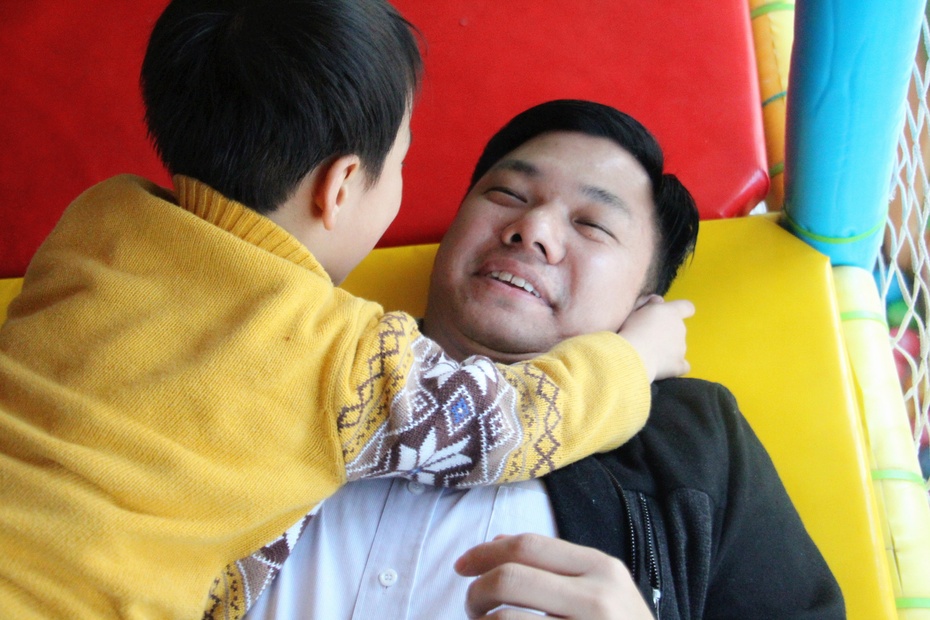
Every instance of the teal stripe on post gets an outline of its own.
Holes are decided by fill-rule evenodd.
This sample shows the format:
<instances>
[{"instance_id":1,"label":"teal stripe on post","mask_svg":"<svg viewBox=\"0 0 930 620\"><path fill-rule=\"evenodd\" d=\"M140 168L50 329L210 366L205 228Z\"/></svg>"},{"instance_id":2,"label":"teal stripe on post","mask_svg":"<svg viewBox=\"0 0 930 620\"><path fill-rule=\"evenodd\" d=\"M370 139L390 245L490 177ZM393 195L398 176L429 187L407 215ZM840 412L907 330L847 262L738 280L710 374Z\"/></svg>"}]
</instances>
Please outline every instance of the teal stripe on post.
<instances>
[{"instance_id":1,"label":"teal stripe on post","mask_svg":"<svg viewBox=\"0 0 930 620\"><path fill-rule=\"evenodd\" d=\"M787 91L782 91L771 96L762 102L762 106L763 108L770 104L787 96Z\"/></svg>"},{"instance_id":2,"label":"teal stripe on post","mask_svg":"<svg viewBox=\"0 0 930 620\"><path fill-rule=\"evenodd\" d=\"M778 11L792 11L796 9L794 3L786 2L773 2L758 7L751 11L751 20L766 14Z\"/></svg>"},{"instance_id":3,"label":"teal stripe on post","mask_svg":"<svg viewBox=\"0 0 930 620\"><path fill-rule=\"evenodd\" d=\"M902 481L919 485L922 488L925 484L923 479L917 473L905 470L891 469L882 469L880 470L873 470L871 474L873 480L877 481L882 480L887 480Z\"/></svg>"},{"instance_id":4,"label":"teal stripe on post","mask_svg":"<svg viewBox=\"0 0 930 620\"><path fill-rule=\"evenodd\" d=\"M883 314L862 310L860 311L849 311L840 313L840 319L844 322L858 320L868 320L876 322L882 325L886 330L888 327L886 318Z\"/></svg>"},{"instance_id":5,"label":"teal stripe on post","mask_svg":"<svg viewBox=\"0 0 930 620\"><path fill-rule=\"evenodd\" d=\"M806 230L796 221L792 218L790 213L786 212L785 217L786 223L789 229L797 236L811 243L828 244L838 245L841 244L857 244L865 240L872 238L875 234L883 231L885 226L885 220L879 222L864 232L843 237L820 234Z\"/></svg>"}]
</instances>

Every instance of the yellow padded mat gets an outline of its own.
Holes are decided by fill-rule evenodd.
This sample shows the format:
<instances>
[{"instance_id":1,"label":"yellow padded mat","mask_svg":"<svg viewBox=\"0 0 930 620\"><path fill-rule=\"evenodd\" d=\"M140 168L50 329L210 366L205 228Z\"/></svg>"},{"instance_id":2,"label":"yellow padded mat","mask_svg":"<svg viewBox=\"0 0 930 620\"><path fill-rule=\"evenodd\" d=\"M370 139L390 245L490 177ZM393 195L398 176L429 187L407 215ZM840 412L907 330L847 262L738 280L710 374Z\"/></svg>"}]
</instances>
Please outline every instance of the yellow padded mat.
<instances>
[{"instance_id":1,"label":"yellow padded mat","mask_svg":"<svg viewBox=\"0 0 930 620\"><path fill-rule=\"evenodd\" d=\"M22 279L0 279L0 326L6 320L7 312L7 307L14 297L19 294L22 287Z\"/></svg>"}]
</instances>

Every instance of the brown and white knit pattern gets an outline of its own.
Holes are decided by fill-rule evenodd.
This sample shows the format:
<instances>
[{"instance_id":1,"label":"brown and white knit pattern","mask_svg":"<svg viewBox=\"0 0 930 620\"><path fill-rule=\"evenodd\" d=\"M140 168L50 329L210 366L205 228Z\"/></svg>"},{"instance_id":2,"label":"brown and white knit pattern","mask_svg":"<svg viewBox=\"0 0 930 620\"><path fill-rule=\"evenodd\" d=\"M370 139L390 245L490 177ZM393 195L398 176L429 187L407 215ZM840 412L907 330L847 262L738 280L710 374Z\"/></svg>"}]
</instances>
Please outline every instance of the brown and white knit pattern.
<instances>
[{"instance_id":1,"label":"brown and white knit pattern","mask_svg":"<svg viewBox=\"0 0 930 620\"><path fill-rule=\"evenodd\" d=\"M254 604L264 590L275 578L309 522L322 504L282 535L250 556L227 566L221 575L215 579L208 598L208 607L203 614L203 620L238 620L244 617L246 613Z\"/></svg>"},{"instance_id":2,"label":"brown and white knit pattern","mask_svg":"<svg viewBox=\"0 0 930 620\"><path fill-rule=\"evenodd\" d=\"M503 379L488 359L473 359L463 366L449 359L431 340L421 337L413 341L411 349L416 361L408 368L410 373L390 404L390 414L364 445L357 456L345 465L349 480L390 476L401 476L436 486L470 486L493 483L500 477L507 457L523 438L516 410L514 390ZM356 408L347 407L339 418L340 426L353 423L353 415L381 405L373 402L363 402Z\"/></svg>"},{"instance_id":3,"label":"brown and white knit pattern","mask_svg":"<svg viewBox=\"0 0 930 620\"><path fill-rule=\"evenodd\" d=\"M508 385L516 391L518 407L517 411L524 434L524 440L512 454L498 482L518 481L541 477L556 469L556 458L563 445L559 438L559 426L562 421L562 411L559 405L560 388L541 370L530 363L519 363L509 366L498 366Z\"/></svg>"},{"instance_id":4,"label":"brown and white knit pattern","mask_svg":"<svg viewBox=\"0 0 930 620\"><path fill-rule=\"evenodd\" d=\"M358 389L359 401L342 409L337 422L344 444L348 480L401 476L435 486L469 487L540 476L554 469L553 457L561 444L555 434L561 415L558 405L559 388L543 372L529 364L498 366L487 357L474 356L460 363L448 357L436 343L420 335L411 338L409 316L388 313L379 324L379 347L367 361L367 379Z\"/></svg>"}]
</instances>

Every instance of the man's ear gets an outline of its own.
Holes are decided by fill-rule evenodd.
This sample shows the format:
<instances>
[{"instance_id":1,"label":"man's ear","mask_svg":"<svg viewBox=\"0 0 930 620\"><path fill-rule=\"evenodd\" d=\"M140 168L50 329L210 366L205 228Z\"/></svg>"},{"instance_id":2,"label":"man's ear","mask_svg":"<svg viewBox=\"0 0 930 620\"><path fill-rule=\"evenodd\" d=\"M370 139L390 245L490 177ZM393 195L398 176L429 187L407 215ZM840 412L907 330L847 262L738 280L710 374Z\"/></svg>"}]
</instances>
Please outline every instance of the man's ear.
<instances>
[{"instance_id":1,"label":"man's ear","mask_svg":"<svg viewBox=\"0 0 930 620\"><path fill-rule=\"evenodd\" d=\"M361 176L361 161L357 155L352 154L339 157L329 162L322 164L312 194L314 205L322 220L325 229L329 231L334 230L338 213L354 196L352 192L359 191Z\"/></svg>"}]
</instances>

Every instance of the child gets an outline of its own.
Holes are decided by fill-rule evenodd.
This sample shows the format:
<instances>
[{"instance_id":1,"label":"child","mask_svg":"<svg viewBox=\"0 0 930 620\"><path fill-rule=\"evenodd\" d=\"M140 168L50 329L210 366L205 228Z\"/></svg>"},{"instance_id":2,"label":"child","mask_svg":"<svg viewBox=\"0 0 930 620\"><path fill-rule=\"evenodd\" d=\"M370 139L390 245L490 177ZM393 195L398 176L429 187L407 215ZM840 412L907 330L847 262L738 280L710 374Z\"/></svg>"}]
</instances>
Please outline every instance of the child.
<instances>
[{"instance_id":1,"label":"child","mask_svg":"<svg viewBox=\"0 0 930 620\"><path fill-rule=\"evenodd\" d=\"M149 134L174 179L174 193L135 177L121 176L92 187L72 204L34 258L0 335L0 612L3 617L213 617L242 615L286 555L304 517L347 480L397 474L436 484L465 486L526 479L625 441L643 425L649 406L648 383L682 353L650 351L644 363L625 340L611 333L580 337L536 360L507 367L477 357L457 364L420 333L413 318L352 297L335 287L375 244L400 207L401 163L409 143L409 118L421 63L412 28L384 0L173 0L155 25L141 73ZM586 395L571 382L577 372L601 386L596 395Z\"/></svg>"}]
</instances>

